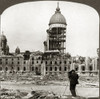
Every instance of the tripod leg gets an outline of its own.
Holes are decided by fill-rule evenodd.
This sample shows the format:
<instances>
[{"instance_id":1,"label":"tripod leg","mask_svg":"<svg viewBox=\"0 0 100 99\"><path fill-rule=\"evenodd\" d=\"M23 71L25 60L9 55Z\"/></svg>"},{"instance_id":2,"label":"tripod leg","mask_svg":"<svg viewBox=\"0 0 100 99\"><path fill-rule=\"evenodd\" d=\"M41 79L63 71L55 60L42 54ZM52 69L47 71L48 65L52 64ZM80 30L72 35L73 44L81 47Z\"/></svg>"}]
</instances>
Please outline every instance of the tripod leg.
<instances>
[{"instance_id":1,"label":"tripod leg","mask_svg":"<svg viewBox=\"0 0 100 99\"><path fill-rule=\"evenodd\" d=\"M63 95L65 95L65 92L67 88L67 85L64 91Z\"/></svg>"}]
</instances>

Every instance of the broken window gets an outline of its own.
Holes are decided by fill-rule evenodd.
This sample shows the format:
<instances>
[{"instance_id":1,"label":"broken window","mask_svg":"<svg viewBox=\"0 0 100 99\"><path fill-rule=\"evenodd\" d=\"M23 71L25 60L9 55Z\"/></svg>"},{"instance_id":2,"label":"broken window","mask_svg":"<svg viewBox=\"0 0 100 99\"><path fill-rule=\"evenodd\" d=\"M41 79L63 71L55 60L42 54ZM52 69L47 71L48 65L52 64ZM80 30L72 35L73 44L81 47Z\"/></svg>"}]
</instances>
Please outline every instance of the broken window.
<instances>
[{"instance_id":1,"label":"broken window","mask_svg":"<svg viewBox=\"0 0 100 99\"><path fill-rule=\"evenodd\" d=\"M57 67L55 67L55 71L57 71Z\"/></svg>"},{"instance_id":2,"label":"broken window","mask_svg":"<svg viewBox=\"0 0 100 99\"><path fill-rule=\"evenodd\" d=\"M5 70L8 71L8 67L6 67Z\"/></svg>"},{"instance_id":3,"label":"broken window","mask_svg":"<svg viewBox=\"0 0 100 99\"><path fill-rule=\"evenodd\" d=\"M32 71L34 71L34 67L32 67Z\"/></svg>"},{"instance_id":4,"label":"broken window","mask_svg":"<svg viewBox=\"0 0 100 99\"><path fill-rule=\"evenodd\" d=\"M61 71L61 67L59 67L59 71Z\"/></svg>"},{"instance_id":5,"label":"broken window","mask_svg":"<svg viewBox=\"0 0 100 99\"><path fill-rule=\"evenodd\" d=\"M50 71L52 71L52 67L50 67Z\"/></svg>"},{"instance_id":6,"label":"broken window","mask_svg":"<svg viewBox=\"0 0 100 99\"><path fill-rule=\"evenodd\" d=\"M0 67L0 71L2 71L2 67Z\"/></svg>"},{"instance_id":7,"label":"broken window","mask_svg":"<svg viewBox=\"0 0 100 99\"><path fill-rule=\"evenodd\" d=\"M19 71L20 69L18 66L17 70Z\"/></svg>"},{"instance_id":8,"label":"broken window","mask_svg":"<svg viewBox=\"0 0 100 99\"><path fill-rule=\"evenodd\" d=\"M64 67L64 71L68 70L67 69L67 67Z\"/></svg>"},{"instance_id":9,"label":"broken window","mask_svg":"<svg viewBox=\"0 0 100 99\"><path fill-rule=\"evenodd\" d=\"M23 70L26 71L26 67L24 67Z\"/></svg>"},{"instance_id":10,"label":"broken window","mask_svg":"<svg viewBox=\"0 0 100 99\"><path fill-rule=\"evenodd\" d=\"M48 67L46 67L46 72L48 69Z\"/></svg>"}]
</instances>

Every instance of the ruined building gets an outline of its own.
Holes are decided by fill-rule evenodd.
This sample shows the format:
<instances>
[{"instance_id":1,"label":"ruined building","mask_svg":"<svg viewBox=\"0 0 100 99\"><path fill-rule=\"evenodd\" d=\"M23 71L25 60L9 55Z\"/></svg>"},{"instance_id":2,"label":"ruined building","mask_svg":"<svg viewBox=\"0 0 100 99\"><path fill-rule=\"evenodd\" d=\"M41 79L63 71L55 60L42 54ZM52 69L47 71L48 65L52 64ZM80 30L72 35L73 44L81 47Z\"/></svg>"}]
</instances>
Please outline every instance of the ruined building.
<instances>
[{"instance_id":1,"label":"ruined building","mask_svg":"<svg viewBox=\"0 0 100 99\"><path fill-rule=\"evenodd\" d=\"M9 46L7 45L7 41L6 37L2 32L2 35L0 35L0 55L5 54L3 55L8 55L9 53Z\"/></svg>"},{"instance_id":2,"label":"ruined building","mask_svg":"<svg viewBox=\"0 0 100 99\"><path fill-rule=\"evenodd\" d=\"M59 7L59 4L58 4L55 12L50 19L49 23L49 27L47 30L47 38L45 42L44 40L44 52L37 51L35 52L31 52L27 50L25 52L21 52L19 47L16 48L14 53L10 53L9 51L9 47L7 44L7 39L5 35L4 34L0 35L0 72L9 73L32 73L37 75L56 74L61 74L66 73L70 70L74 69L77 71L82 73L82 72L86 73L91 71L91 72L95 71L95 72L99 71L97 69L97 63L95 60L91 61L91 64L90 63L88 59L84 58L84 62L81 63L76 61L75 63L74 61L74 57L71 57L70 54L66 54L66 34L66 29L67 25L65 17L62 14ZM89 69L89 66L91 65L91 69ZM93 61L93 65L92 63Z\"/></svg>"},{"instance_id":3,"label":"ruined building","mask_svg":"<svg viewBox=\"0 0 100 99\"><path fill-rule=\"evenodd\" d=\"M65 18L61 13L59 6L59 3L56 9L55 13L51 18L49 22L49 29L47 29L47 40L45 41L44 42L45 51L59 51L60 53L64 53L66 48L65 46L66 38L66 27L67 23L66 25L66 19Z\"/></svg>"}]
</instances>

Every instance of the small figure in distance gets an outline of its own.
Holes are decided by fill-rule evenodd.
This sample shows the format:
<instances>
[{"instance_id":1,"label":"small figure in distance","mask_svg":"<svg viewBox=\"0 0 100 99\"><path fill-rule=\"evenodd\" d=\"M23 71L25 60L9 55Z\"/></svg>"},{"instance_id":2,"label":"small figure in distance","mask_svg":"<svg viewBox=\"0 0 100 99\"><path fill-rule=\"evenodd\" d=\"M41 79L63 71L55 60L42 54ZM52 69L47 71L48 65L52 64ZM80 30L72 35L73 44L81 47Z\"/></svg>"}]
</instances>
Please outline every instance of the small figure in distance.
<instances>
[{"instance_id":1,"label":"small figure in distance","mask_svg":"<svg viewBox=\"0 0 100 99\"><path fill-rule=\"evenodd\" d=\"M68 72L68 76L70 83L70 90L73 97L74 97L78 96L76 94L76 89L75 91L76 87L76 84L79 84L78 80L79 76L78 75L75 71L76 70L70 70L72 71Z\"/></svg>"}]
</instances>

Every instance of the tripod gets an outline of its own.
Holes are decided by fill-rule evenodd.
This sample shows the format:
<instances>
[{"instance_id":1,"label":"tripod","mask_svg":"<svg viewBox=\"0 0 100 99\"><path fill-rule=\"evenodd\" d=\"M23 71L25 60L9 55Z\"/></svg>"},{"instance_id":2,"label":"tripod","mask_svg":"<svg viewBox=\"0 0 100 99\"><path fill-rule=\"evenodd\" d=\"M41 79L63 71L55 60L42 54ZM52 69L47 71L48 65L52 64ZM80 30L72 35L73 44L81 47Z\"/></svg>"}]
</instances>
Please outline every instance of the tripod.
<instances>
[{"instance_id":1,"label":"tripod","mask_svg":"<svg viewBox=\"0 0 100 99\"><path fill-rule=\"evenodd\" d=\"M69 87L69 81L68 81L64 91L63 93L63 97L64 96L67 89L68 87L69 89L68 85ZM70 93L69 91L69 95L72 95Z\"/></svg>"},{"instance_id":2,"label":"tripod","mask_svg":"<svg viewBox=\"0 0 100 99\"><path fill-rule=\"evenodd\" d=\"M65 93L68 87L69 88L68 85L69 87L69 80L66 86L62 96L66 96ZM71 96L71 93L69 89L68 88L68 94L66 95ZM76 93L78 96L78 92L76 88Z\"/></svg>"}]
</instances>

